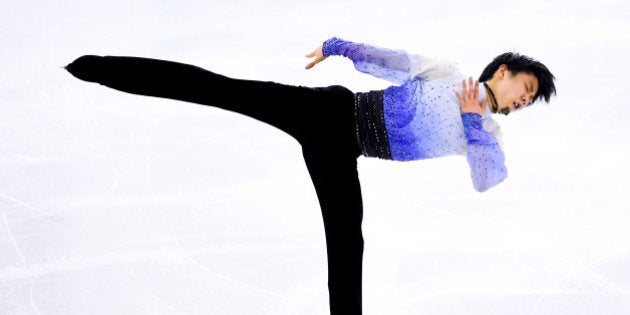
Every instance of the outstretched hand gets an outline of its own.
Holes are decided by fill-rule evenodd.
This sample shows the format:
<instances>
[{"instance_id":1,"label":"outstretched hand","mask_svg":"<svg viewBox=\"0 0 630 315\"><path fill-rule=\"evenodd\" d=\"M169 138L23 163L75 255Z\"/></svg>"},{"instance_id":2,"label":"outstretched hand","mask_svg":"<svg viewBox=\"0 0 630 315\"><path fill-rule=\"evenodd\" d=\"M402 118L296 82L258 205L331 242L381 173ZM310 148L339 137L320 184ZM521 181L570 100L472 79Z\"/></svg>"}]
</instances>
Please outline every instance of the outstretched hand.
<instances>
[{"instance_id":1,"label":"outstretched hand","mask_svg":"<svg viewBox=\"0 0 630 315\"><path fill-rule=\"evenodd\" d=\"M472 76L471 78L470 76L469 81L470 88L468 88L466 84L466 80L462 80L462 92L463 96L456 91L454 91L460 103L461 111L463 113L476 113L482 116L485 111L486 107L486 98L480 104L478 100L479 90L479 83L476 79L473 86Z\"/></svg>"},{"instance_id":2,"label":"outstretched hand","mask_svg":"<svg viewBox=\"0 0 630 315\"><path fill-rule=\"evenodd\" d=\"M316 58L311 62L304 68L309 69L311 68L315 65L325 59L324 55L323 54L323 43L321 46L316 49L312 52L306 55L307 58Z\"/></svg>"}]
</instances>

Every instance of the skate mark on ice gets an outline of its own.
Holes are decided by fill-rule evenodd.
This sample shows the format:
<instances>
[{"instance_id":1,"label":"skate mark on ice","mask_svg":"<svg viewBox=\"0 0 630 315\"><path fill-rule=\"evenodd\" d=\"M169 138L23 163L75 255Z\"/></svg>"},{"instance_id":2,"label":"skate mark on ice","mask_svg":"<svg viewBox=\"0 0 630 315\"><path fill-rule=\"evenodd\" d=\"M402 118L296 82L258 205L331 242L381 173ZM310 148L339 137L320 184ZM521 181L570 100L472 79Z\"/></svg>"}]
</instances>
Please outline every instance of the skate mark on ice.
<instances>
[{"instance_id":1,"label":"skate mark on ice","mask_svg":"<svg viewBox=\"0 0 630 315\"><path fill-rule=\"evenodd\" d=\"M131 272L134 279L137 283L139 285L143 288L143 290L159 304L164 307L176 313L181 314L189 314L179 309L174 306L167 303L162 299L158 296L156 295L147 287L139 279L137 274L133 268L130 268L130 272Z\"/></svg>"},{"instance_id":2,"label":"skate mark on ice","mask_svg":"<svg viewBox=\"0 0 630 315\"><path fill-rule=\"evenodd\" d=\"M37 307L35 302L34 299L34 286L36 279L36 277L34 276L31 281L30 288L30 301L31 305L36 313L37 314L41 315L41 313Z\"/></svg>"},{"instance_id":3,"label":"skate mark on ice","mask_svg":"<svg viewBox=\"0 0 630 315\"><path fill-rule=\"evenodd\" d=\"M189 254L184 250L182 250L181 253L188 261L197 266L206 272L216 277L230 282L242 287L265 295L269 295L277 297L287 301L294 302L304 302L304 299L297 299L268 290L262 289L251 285L247 283L217 272L211 269L200 262ZM183 249L178 239L175 239L176 245Z\"/></svg>"},{"instance_id":4,"label":"skate mark on ice","mask_svg":"<svg viewBox=\"0 0 630 315\"><path fill-rule=\"evenodd\" d=\"M11 229L10 226L7 215L6 216L6 211L3 210L3 215L5 223L9 238L12 244L17 252L20 259L23 267L26 267L26 262L21 250L19 246L15 240Z\"/></svg>"},{"instance_id":5,"label":"skate mark on ice","mask_svg":"<svg viewBox=\"0 0 630 315\"><path fill-rule=\"evenodd\" d=\"M3 216L5 223L8 235L17 253L20 258L22 265L22 267L26 267L26 262L21 250L14 237L5 211L3 211ZM36 277L34 275L31 280L30 288L29 297L31 305L34 310L37 314L41 314L34 301L34 295L33 290Z\"/></svg>"}]
</instances>

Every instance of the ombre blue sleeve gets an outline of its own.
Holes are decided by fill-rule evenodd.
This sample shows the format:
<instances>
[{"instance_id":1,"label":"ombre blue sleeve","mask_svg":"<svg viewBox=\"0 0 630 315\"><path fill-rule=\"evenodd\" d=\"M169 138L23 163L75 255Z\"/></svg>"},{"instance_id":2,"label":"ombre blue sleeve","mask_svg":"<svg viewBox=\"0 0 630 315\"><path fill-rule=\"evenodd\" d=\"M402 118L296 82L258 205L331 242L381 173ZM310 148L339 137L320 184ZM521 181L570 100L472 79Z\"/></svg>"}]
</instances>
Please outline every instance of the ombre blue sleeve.
<instances>
[{"instance_id":1,"label":"ombre blue sleeve","mask_svg":"<svg viewBox=\"0 0 630 315\"><path fill-rule=\"evenodd\" d=\"M323 45L323 53L325 57L333 55L339 55L344 56L352 60L356 70L381 78L400 85L404 83L410 76L412 63L412 59L416 57L408 54L402 50L394 50L372 46L367 44L350 42L339 38L334 37L325 41Z\"/></svg>"},{"instance_id":2,"label":"ombre blue sleeve","mask_svg":"<svg viewBox=\"0 0 630 315\"><path fill-rule=\"evenodd\" d=\"M474 113L462 113L462 119L467 140L467 160L471 169L471 175L474 187L477 191L482 192L487 190L503 181L507 176L507 170L504 163L505 159L502 149L494 136L482 128L481 115Z\"/></svg>"}]
</instances>

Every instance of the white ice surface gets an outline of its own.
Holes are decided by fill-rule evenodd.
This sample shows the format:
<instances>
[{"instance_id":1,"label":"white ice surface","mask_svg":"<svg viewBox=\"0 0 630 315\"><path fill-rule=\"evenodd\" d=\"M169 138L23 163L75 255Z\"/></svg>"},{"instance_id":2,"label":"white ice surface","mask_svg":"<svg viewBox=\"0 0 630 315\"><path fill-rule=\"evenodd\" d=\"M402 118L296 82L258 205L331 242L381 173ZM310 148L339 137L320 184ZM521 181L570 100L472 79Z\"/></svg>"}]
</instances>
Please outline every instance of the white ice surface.
<instances>
[{"instance_id":1,"label":"white ice surface","mask_svg":"<svg viewBox=\"0 0 630 315\"><path fill-rule=\"evenodd\" d=\"M464 157L402 163L361 158L358 163L365 201L364 314L630 314L630 148L628 91L630 9L627 1L331 1L78 1L2 0L0 8L0 314L327 314L325 238L318 204L296 142L278 130L243 116L194 104L126 94L76 79L60 68L83 54L146 56L191 63L234 77L313 86L341 84L358 91L387 87L386 82L358 73L344 58L331 58L307 71L305 55L330 36L448 58L459 63L464 72L476 77L490 59L502 52L515 50L542 60L557 77L558 96L551 102L501 119L510 178L484 195L473 191Z\"/></svg>"}]
</instances>

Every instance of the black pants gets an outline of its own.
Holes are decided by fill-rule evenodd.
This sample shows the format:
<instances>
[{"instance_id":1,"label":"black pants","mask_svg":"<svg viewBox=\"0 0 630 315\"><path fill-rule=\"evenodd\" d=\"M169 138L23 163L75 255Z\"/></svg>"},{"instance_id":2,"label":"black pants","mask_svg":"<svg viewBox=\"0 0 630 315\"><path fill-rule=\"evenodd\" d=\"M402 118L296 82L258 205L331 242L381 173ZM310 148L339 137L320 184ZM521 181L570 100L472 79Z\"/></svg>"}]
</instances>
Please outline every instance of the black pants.
<instances>
[{"instance_id":1,"label":"black pants","mask_svg":"<svg viewBox=\"0 0 630 315\"><path fill-rule=\"evenodd\" d=\"M95 56L82 56L65 68L79 79L98 83L119 90L135 94L168 98L212 106L246 115L279 128L295 138L301 145L304 159L316 191L322 212L326 237L328 265L328 282L331 314L361 314L362 257L364 245L361 229L363 211L360 187L357 171L357 158L360 154L353 128L353 111L354 93L341 86L318 87L314 88L259 81L233 79L190 65L167 61L135 57Z\"/></svg>"}]
</instances>

